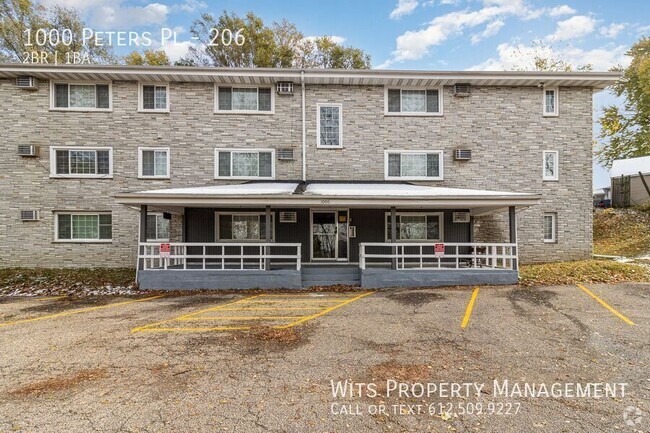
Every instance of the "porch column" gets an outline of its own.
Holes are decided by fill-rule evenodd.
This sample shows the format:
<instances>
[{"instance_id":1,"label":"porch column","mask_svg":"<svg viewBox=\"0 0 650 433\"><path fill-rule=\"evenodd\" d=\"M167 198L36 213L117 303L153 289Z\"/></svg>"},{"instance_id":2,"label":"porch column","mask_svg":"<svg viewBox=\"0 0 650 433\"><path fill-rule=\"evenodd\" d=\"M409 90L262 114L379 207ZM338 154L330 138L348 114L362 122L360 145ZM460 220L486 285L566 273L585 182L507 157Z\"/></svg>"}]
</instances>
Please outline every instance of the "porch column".
<instances>
[{"instance_id":1,"label":"porch column","mask_svg":"<svg viewBox=\"0 0 650 433\"><path fill-rule=\"evenodd\" d=\"M140 242L146 242L147 238L147 217L148 209L147 205L141 205L140 218Z\"/></svg>"},{"instance_id":2,"label":"porch column","mask_svg":"<svg viewBox=\"0 0 650 433\"><path fill-rule=\"evenodd\" d=\"M470 216L469 229L469 241L470 243L474 243L474 216Z\"/></svg>"},{"instance_id":3,"label":"porch column","mask_svg":"<svg viewBox=\"0 0 650 433\"><path fill-rule=\"evenodd\" d=\"M266 223L265 238L265 242L270 244L271 240L271 233L272 228L271 217L271 207L266 205L265 225ZM270 270L270 259L266 258L265 261L265 270ZM264 247L265 254L268 254L270 250Z\"/></svg>"},{"instance_id":4,"label":"porch column","mask_svg":"<svg viewBox=\"0 0 650 433\"><path fill-rule=\"evenodd\" d=\"M517 243L516 224L516 220L515 207L510 205L509 210L509 234L510 240L508 242L516 244ZM518 264L516 259L512 259L513 266L513 270L518 270ZM513 252L517 252L518 247L516 246Z\"/></svg>"},{"instance_id":5,"label":"porch column","mask_svg":"<svg viewBox=\"0 0 650 433\"><path fill-rule=\"evenodd\" d=\"M391 239L391 243L396 243L396 207L391 207L391 216L390 214L391 222L391 234L390 232ZM397 259L395 256L391 261L391 269L394 270L397 268ZM392 254L397 254L397 248L392 246Z\"/></svg>"}]
</instances>

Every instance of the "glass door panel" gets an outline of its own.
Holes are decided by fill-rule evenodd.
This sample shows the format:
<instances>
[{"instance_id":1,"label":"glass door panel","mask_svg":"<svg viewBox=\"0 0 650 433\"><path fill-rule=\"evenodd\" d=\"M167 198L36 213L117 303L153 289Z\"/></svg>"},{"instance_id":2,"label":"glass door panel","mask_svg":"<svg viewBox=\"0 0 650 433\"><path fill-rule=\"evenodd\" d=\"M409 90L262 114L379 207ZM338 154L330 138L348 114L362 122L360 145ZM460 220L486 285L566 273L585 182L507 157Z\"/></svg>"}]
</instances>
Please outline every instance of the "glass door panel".
<instances>
[{"instance_id":1,"label":"glass door panel","mask_svg":"<svg viewBox=\"0 0 650 433\"><path fill-rule=\"evenodd\" d=\"M313 259L337 259L336 251L337 243L337 212L332 211L328 212L312 212L312 255Z\"/></svg>"}]
</instances>

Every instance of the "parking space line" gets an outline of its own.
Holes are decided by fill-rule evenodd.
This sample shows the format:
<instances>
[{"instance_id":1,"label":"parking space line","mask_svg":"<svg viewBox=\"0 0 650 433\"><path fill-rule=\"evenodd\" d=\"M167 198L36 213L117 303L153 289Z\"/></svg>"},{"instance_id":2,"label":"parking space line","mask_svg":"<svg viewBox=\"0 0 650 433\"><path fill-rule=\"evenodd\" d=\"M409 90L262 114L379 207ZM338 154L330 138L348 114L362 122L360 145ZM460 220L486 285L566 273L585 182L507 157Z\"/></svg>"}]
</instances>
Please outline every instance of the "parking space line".
<instances>
[{"instance_id":1,"label":"parking space line","mask_svg":"<svg viewBox=\"0 0 650 433\"><path fill-rule=\"evenodd\" d=\"M468 326L474 304L478 295L479 290L479 286L476 286L473 291L469 301L467 305L465 313L461 323L461 328L465 328Z\"/></svg>"},{"instance_id":2,"label":"parking space line","mask_svg":"<svg viewBox=\"0 0 650 433\"><path fill-rule=\"evenodd\" d=\"M577 284L577 286L595 300L600 304L626 323L631 326L635 326L635 323L619 312L608 304L603 300L597 296L582 284Z\"/></svg>"},{"instance_id":3,"label":"parking space line","mask_svg":"<svg viewBox=\"0 0 650 433\"><path fill-rule=\"evenodd\" d=\"M351 303L364 297L368 296L374 292L367 292L357 296L349 299L341 303L323 310L323 311L313 315L304 317L300 319L295 322L285 325L275 327L279 329L284 329L292 327L305 322L327 314L332 311L339 308Z\"/></svg>"},{"instance_id":4,"label":"parking space line","mask_svg":"<svg viewBox=\"0 0 650 433\"><path fill-rule=\"evenodd\" d=\"M42 301L55 300L65 298L68 296L66 295L61 295L59 296L52 296L40 298L36 299L36 300L40 302Z\"/></svg>"},{"instance_id":5,"label":"parking space line","mask_svg":"<svg viewBox=\"0 0 650 433\"><path fill-rule=\"evenodd\" d=\"M182 319L175 319L181 321L193 321L226 320L240 321L251 320L289 320L299 318L303 316L205 316L201 317L193 317Z\"/></svg>"},{"instance_id":6,"label":"parking space line","mask_svg":"<svg viewBox=\"0 0 650 433\"><path fill-rule=\"evenodd\" d=\"M287 310L321 310L321 307L255 307L247 308L225 308L221 311L266 311Z\"/></svg>"},{"instance_id":7,"label":"parking space line","mask_svg":"<svg viewBox=\"0 0 650 433\"><path fill-rule=\"evenodd\" d=\"M340 299L281 299L271 299L251 301L249 303L253 304L276 303L299 303L297 304L306 303L323 303L342 302L347 300L347 298L342 298L344 299L338 298Z\"/></svg>"},{"instance_id":8,"label":"parking space line","mask_svg":"<svg viewBox=\"0 0 650 433\"><path fill-rule=\"evenodd\" d=\"M99 306L76 309L53 314L47 315L24 319L20 319L12 321L0 323L0 327L32 322L68 316L88 312L120 306L138 302L141 302L156 299L166 295L158 295L150 297L120 302Z\"/></svg>"}]
</instances>

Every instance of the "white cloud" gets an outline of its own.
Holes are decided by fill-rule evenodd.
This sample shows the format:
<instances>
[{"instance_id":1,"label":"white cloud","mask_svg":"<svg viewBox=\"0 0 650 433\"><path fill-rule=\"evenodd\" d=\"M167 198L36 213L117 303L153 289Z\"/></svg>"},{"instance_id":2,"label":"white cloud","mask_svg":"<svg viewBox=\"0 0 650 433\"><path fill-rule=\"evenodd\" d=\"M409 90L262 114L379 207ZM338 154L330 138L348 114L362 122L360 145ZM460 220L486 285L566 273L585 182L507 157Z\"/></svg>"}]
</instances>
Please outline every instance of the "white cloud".
<instances>
[{"instance_id":1,"label":"white cloud","mask_svg":"<svg viewBox=\"0 0 650 433\"><path fill-rule=\"evenodd\" d=\"M507 70L532 68L536 57L559 59L576 66L589 64L593 65L594 70L607 70L612 67L618 65L626 66L630 60L625 54L628 48L624 46L609 46L586 50L575 47L565 47L558 49L554 49L548 46L518 46L504 43L497 46L497 57L491 58L468 69L471 70Z\"/></svg>"},{"instance_id":2,"label":"white cloud","mask_svg":"<svg viewBox=\"0 0 650 433\"><path fill-rule=\"evenodd\" d=\"M604 26L600 28L600 34L605 37L610 38L616 38L621 31L625 29L626 25L622 23L612 23L612 24L608 26Z\"/></svg>"},{"instance_id":3,"label":"white cloud","mask_svg":"<svg viewBox=\"0 0 650 433\"><path fill-rule=\"evenodd\" d=\"M418 0L398 0L396 7L391 11L390 16L391 19L397 19L405 15L412 13L417 7L419 3Z\"/></svg>"},{"instance_id":4,"label":"white cloud","mask_svg":"<svg viewBox=\"0 0 650 433\"><path fill-rule=\"evenodd\" d=\"M461 34L466 29L476 27L483 24L496 21L509 16L517 16L523 19L527 19L536 12L529 8L523 0L484 0L482 8L474 11L457 11L439 16L429 22L427 27L421 30L408 31L396 38L396 50L392 53L393 57L379 66L387 67L394 63L409 60L417 60L426 55L431 47L441 44L451 37Z\"/></svg>"},{"instance_id":5,"label":"white cloud","mask_svg":"<svg viewBox=\"0 0 650 433\"><path fill-rule=\"evenodd\" d=\"M471 44L475 44L486 38L496 35L499 31L504 25L504 21L500 20L496 20L489 23L486 27L483 32L472 35L471 40Z\"/></svg>"},{"instance_id":6,"label":"white cloud","mask_svg":"<svg viewBox=\"0 0 650 433\"><path fill-rule=\"evenodd\" d=\"M575 39L585 36L593 32L596 26L596 20L590 17L582 15L577 15L565 20L557 23L556 31L547 37L547 39L557 41Z\"/></svg>"},{"instance_id":7,"label":"white cloud","mask_svg":"<svg viewBox=\"0 0 650 433\"><path fill-rule=\"evenodd\" d=\"M193 13L199 10L205 9L209 6L204 1L198 0L186 0L182 3L174 5L174 8L182 11L188 13Z\"/></svg>"},{"instance_id":8,"label":"white cloud","mask_svg":"<svg viewBox=\"0 0 650 433\"><path fill-rule=\"evenodd\" d=\"M159 48L164 50L167 55L172 63L173 63L186 55L190 47L197 47L197 45L190 41L182 41L175 43L168 42Z\"/></svg>"},{"instance_id":9,"label":"white cloud","mask_svg":"<svg viewBox=\"0 0 650 433\"><path fill-rule=\"evenodd\" d=\"M157 3L151 3L143 7L123 7L119 2L115 5L105 5L98 9L91 17L92 22L105 27L111 27L111 30L119 28L122 29L129 29L136 26L146 25L161 24L165 22L169 11L169 7L163 4Z\"/></svg>"},{"instance_id":10,"label":"white cloud","mask_svg":"<svg viewBox=\"0 0 650 433\"><path fill-rule=\"evenodd\" d=\"M555 17L565 15L570 15L576 13L576 10L567 5L562 5L560 6L554 7L549 10L549 14L551 17Z\"/></svg>"}]
</instances>

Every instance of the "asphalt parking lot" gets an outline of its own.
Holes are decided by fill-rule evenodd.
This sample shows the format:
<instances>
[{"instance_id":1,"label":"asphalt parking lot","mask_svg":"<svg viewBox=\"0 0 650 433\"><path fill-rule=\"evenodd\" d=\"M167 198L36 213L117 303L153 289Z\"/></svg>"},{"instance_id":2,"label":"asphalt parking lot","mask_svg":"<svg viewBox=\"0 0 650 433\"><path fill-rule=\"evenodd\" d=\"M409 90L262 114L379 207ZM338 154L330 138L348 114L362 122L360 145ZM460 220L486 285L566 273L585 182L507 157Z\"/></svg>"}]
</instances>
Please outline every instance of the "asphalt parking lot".
<instances>
[{"instance_id":1,"label":"asphalt parking lot","mask_svg":"<svg viewBox=\"0 0 650 433\"><path fill-rule=\"evenodd\" d=\"M140 297L50 298L0 298L0 432L267 432L377 432L524 432L646 432L650 430L650 284L632 284L547 287L482 287L331 292L144 295ZM600 398L492 396L494 380L515 383L625 383L625 394ZM406 384L485 383L485 388L474 396L419 395L413 387L388 395L393 383ZM365 390L354 396L333 395L332 383L347 380ZM377 395L370 395L367 384L377 384Z\"/></svg>"}]
</instances>

